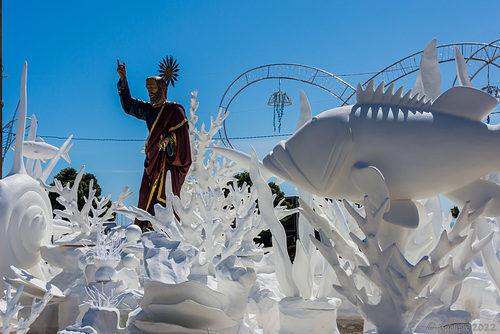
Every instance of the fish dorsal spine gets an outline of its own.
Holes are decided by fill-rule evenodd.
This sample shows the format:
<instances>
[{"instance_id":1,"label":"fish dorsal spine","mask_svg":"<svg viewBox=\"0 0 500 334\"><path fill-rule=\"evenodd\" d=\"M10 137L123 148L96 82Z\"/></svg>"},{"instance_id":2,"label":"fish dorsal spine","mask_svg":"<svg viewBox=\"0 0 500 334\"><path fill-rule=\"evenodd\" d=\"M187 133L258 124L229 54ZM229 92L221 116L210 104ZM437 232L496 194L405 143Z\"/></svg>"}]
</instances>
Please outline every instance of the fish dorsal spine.
<instances>
[{"instance_id":1,"label":"fish dorsal spine","mask_svg":"<svg viewBox=\"0 0 500 334\"><path fill-rule=\"evenodd\" d=\"M497 100L489 94L478 89L468 86L454 86L443 93L434 101L418 94L412 96L412 89L403 95L403 86L394 93L394 84L392 84L384 91L384 81L375 89L373 79L365 89L358 83L356 96L357 100L357 104L364 104L405 108L415 110L426 110L432 112L438 112L472 120L480 121L487 117L496 107L498 104Z\"/></svg>"},{"instance_id":2,"label":"fish dorsal spine","mask_svg":"<svg viewBox=\"0 0 500 334\"><path fill-rule=\"evenodd\" d=\"M372 79L365 88L367 89L363 89L362 85L358 83L356 95L357 104L364 104L390 106L420 110L429 108L432 102L424 96L420 97L420 93L412 96L412 89L403 95L403 87L401 87L394 93L394 84L391 84L384 92L384 87L385 83L383 81L375 90L374 82Z\"/></svg>"}]
</instances>

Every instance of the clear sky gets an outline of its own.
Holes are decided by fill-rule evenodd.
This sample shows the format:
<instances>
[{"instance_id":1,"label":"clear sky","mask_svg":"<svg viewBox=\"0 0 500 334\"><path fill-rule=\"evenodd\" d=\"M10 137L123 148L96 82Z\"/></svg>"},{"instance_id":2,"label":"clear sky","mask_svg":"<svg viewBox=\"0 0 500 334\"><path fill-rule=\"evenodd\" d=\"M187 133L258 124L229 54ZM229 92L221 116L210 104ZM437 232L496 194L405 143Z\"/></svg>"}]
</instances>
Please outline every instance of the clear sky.
<instances>
[{"instance_id":1,"label":"clear sky","mask_svg":"<svg viewBox=\"0 0 500 334\"><path fill-rule=\"evenodd\" d=\"M198 90L200 125L216 115L219 103L226 89L240 74L254 67L274 63L292 63L310 65L340 76L354 86L368 77L354 74L376 72L409 55L422 50L435 36L439 45L463 42L488 43L499 38L499 24L500 1L427 1L345 1L289 0L219 1L215 0L111 1L17 1L3 1L3 63L4 69L3 90L3 124L11 119L19 99L20 78L24 61L28 61L28 115L35 114L39 122L37 133L49 143L59 147L64 141L49 136L103 139L146 139L148 132L144 122L127 115L122 111L117 92L116 58L126 62L128 80L134 97L146 100L145 77L156 74L158 61L171 53L180 63L180 78L175 88L170 88L168 98L182 104L188 111L191 90ZM105 195L111 194L114 201L127 184L135 194L126 204L136 204L143 166L142 142L90 141L76 140L69 154L72 160L70 165L61 159L54 171L70 166L79 169L86 164L86 171L96 175ZM267 104L270 95L278 89L278 80L268 80L251 86L239 95L230 107L230 114L226 124L229 137L235 137L273 134L273 110ZM314 86L283 80L280 88L291 97L293 104L284 111L282 133L293 133L299 114L299 90L303 89L309 97L314 115L339 105L339 100ZM281 138L230 141L236 148L249 153L250 146L254 146L261 159ZM443 71L443 90L449 87L454 74L454 64L451 71ZM4 161L3 176L11 170L12 150ZM491 75L494 84L500 86L499 71ZM414 76L402 83L409 89L413 87ZM285 187L288 194L293 187Z\"/></svg>"}]
</instances>

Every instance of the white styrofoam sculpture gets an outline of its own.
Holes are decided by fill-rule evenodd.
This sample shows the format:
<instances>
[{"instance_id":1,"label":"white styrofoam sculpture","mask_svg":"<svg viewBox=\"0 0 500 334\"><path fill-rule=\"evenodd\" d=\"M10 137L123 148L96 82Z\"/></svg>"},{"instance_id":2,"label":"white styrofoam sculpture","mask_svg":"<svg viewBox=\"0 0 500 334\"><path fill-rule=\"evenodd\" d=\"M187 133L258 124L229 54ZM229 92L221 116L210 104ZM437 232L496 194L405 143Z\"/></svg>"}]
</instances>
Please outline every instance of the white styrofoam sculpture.
<instances>
[{"instance_id":1,"label":"white styrofoam sculpture","mask_svg":"<svg viewBox=\"0 0 500 334\"><path fill-rule=\"evenodd\" d=\"M38 264L41 258L40 253L40 246L50 241L52 229L52 211L50 201L48 196L39 183L26 173L23 158L23 145L27 108L26 86L27 70L27 64L25 63L23 71L21 87L21 95L15 147L16 148L13 165L9 175L0 181L0 273L5 277L14 277L13 273L10 268L11 265L24 269L30 269L35 273L39 273ZM3 280L0 284L2 294L4 285Z\"/></svg>"},{"instance_id":2,"label":"white styrofoam sculpture","mask_svg":"<svg viewBox=\"0 0 500 334\"><path fill-rule=\"evenodd\" d=\"M46 162L49 160L54 158L59 152L59 148L47 143L40 137L36 137L37 124L37 120L35 115L33 114L31 118L30 131L29 129L28 137L23 143L23 149L22 153L24 157L28 158L27 167L28 174L32 175L31 173L33 165L36 160L42 160L40 161ZM61 157L69 163L72 163L68 153L73 145L73 143L68 144L63 152L61 152ZM15 151L15 147L11 148ZM39 161L37 162L39 165Z\"/></svg>"},{"instance_id":3,"label":"white styrofoam sculpture","mask_svg":"<svg viewBox=\"0 0 500 334\"><path fill-rule=\"evenodd\" d=\"M41 160L45 162L48 160L53 158L59 149L54 146L47 143L40 137L37 137L36 140L29 140L24 142L23 148L23 152L24 156L33 159ZM69 163L71 163L68 153L69 149L73 146L71 143L65 150L61 157Z\"/></svg>"},{"instance_id":4,"label":"white styrofoam sculpture","mask_svg":"<svg viewBox=\"0 0 500 334\"><path fill-rule=\"evenodd\" d=\"M435 52L435 39L426 49L422 57L420 74L416 84L419 93L412 97L411 90L403 95L403 86L395 92L393 83L384 90L384 83L375 88L373 81L364 89L358 84L356 105L329 110L315 116L287 140L281 142L263 160L264 166L278 176L312 193L329 198L346 199L361 203L364 195L368 193L371 203L378 207L387 198L391 199L383 219L397 225L415 227L418 222L418 211L413 200L443 195L462 205L470 199L470 210L475 210L492 198L484 213L487 216L500 216L500 186L479 178L500 169L500 162L494 153L500 142L500 125L491 125L480 122L497 106L497 101L491 95L469 86L470 82L462 78L462 86L455 86L439 95L440 87L436 82L439 69ZM459 77L465 78L463 59L456 48Z\"/></svg>"},{"instance_id":5,"label":"white styrofoam sculpture","mask_svg":"<svg viewBox=\"0 0 500 334\"><path fill-rule=\"evenodd\" d=\"M409 262L404 253L405 249L398 247L395 243L387 247L382 247L380 237L385 232L380 228L383 223L382 216L388 203L387 199L375 212L371 211L369 200L365 197L364 204L365 218L349 205L345 205L349 212L356 220L364 235L362 239L351 233L351 238L357 247L352 250L350 245L342 243L342 237L325 219L302 203L305 211L318 229L321 242L311 236L311 240L318 248L335 271L340 283L333 286L336 290L347 298L359 311L364 318L376 326L378 333L413 333L416 326L428 315L445 304L446 291L455 287L470 273L470 269L465 269L466 264L487 244L491 241L492 233L476 242L474 226L465 236L461 234L481 212L469 214L465 210L450 231L443 231L438 240L434 240L428 254L419 258L413 263ZM356 284L356 275L361 275L377 287L378 294L370 293L371 288ZM356 258L344 255L350 253L354 253L359 250L358 256L365 257L362 261L357 262ZM455 258L449 255L454 248L459 251ZM350 266L346 269L343 265L347 258L351 260Z\"/></svg>"},{"instance_id":6,"label":"white styrofoam sculpture","mask_svg":"<svg viewBox=\"0 0 500 334\"><path fill-rule=\"evenodd\" d=\"M214 332L248 334L323 332L336 333L336 317L353 301L369 326L371 321L380 331L394 332L411 331L424 316L431 311L440 320L458 305L458 320L471 321L466 315L472 299L467 290L474 283L473 291L485 293L495 285L485 279L487 273L461 283L471 271L467 265L471 257L483 247L484 267L498 287L496 245L489 248L488 226L478 221L467 227L471 220L466 208L452 229L436 204L437 198L427 202L395 197L395 176L406 177L401 182L409 188L421 174L415 166L403 176L394 169L376 166L345 171L345 162L337 171L335 162L330 165L333 175L351 175L352 187L376 197L360 211L315 195L306 174L298 177L299 193L302 204L298 227L299 235L295 260L291 262L287 253L286 237L279 220L294 211L274 206L272 195L265 181L271 174L255 157L235 153L236 164L221 162L217 154L227 150L215 148L208 153L225 116L218 115L208 131L196 129L196 91L191 99L190 130L193 159L192 168L178 199L167 190L167 207L155 206L155 216L134 207L125 207L121 201L130 195L127 187L110 209L104 208L110 197L98 200L91 185L83 210L76 208L76 191L83 168L72 188L56 182L54 187L45 185L45 180L58 159L68 150L69 140L60 148L43 172L39 160L28 157L25 176L21 154L23 146L16 150L15 167L9 177L26 178L26 184L39 177L45 190L57 193L65 209L57 211L52 235L55 241L52 245L42 245L43 273L38 281L22 270L12 269L22 276L7 278L8 288L17 288L17 297L8 296L0 303L1 317L5 329L16 322L17 300L42 299L50 284L58 287L43 314L33 324L35 331L52 320L47 314L56 314L52 327L58 326L62 333L126 333L174 331L200 333ZM358 132L372 129L397 131L396 125L424 132L419 140L401 139L402 143L390 143L400 150L405 142L417 157L428 151L420 144L438 132L433 122L451 120L443 129L448 138L494 132L494 128L466 118L443 114L452 103L442 110L433 109L448 103L445 92L442 96L432 43L427 49L415 90L432 98L428 111L419 110L421 103L407 95L405 99L382 89L359 91L358 104L349 115L336 118L346 122L350 136L346 159L352 159L360 152L367 155L384 153L379 147L363 147L369 136ZM143 236L136 226L114 228L108 238L101 234L103 223L110 219L113 212L151 221L156 232ZM414 230L381 221L382 210L374 220L373 210L365 217L357 215L374 204L380 208L386 195L391 195L391 210L384 215L387 220L407 226L415 226L416 215L411 214L413 208L418 211L419 224ZM491 297L482 299L480 310L471 313L473 321L495 321L498 317L497 305ZM301 93L301 113L298 135L313 123L325 123L326 116L313 120L305 94ZM255 246L253 239L261 230L269 227L273 234L273 248L266 253ZM254 186L237 188L232 174L241 171L241 164L249 165ZM458 52L459 83L466 87L464 95L472 90ZM306 148L316 154L314 163L329 165L321 157L325 144ZM440 163L432 154L417 162L420 168ZM321 229L321 243L308 238L314 229ZM28 140L36 139L36 118L32 116L32 124ZM316 259L317 245L334 268L325 265L323 255ZM34 319L42 308L35 303L29 319ZM4 192L0 204L16 202ZM472 152L479 166L485 159L477 152ZM0 214L0 224L18 226L7 221ZM397 215L400 209L409 209L410 215ZM409 101L415 102L414 110L409 107ZM343 160L332 155L332 162ZM345 302L339 307L341 294ZM438 193L434 186L429 193ZM6 260L0 252L0 262ZM333 283L340 292L332 290Z\"/></svg>"}]
</instances>

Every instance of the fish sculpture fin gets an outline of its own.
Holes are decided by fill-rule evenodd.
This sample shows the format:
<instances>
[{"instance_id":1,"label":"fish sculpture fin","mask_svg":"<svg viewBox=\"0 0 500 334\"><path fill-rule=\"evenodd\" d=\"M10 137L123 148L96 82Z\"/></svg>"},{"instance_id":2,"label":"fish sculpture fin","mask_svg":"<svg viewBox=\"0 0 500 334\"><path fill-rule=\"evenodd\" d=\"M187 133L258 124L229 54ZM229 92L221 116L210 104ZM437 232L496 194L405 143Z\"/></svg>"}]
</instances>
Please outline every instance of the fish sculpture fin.
<instances>
[{"instance_id":1,"label":"fish sculpture fin","mask_svg":"<svg viewBox=\"0 0 500 334\"><path fill-rule=\"evenodd\" d=\"M299 120L297 124L297 130L301 127L306 123L311 120L312 116L312 114L310 104L304 91L300 89L300 113Z\"/></svg>"},{"instance_id":2,"label":"fish sculpture fin","mask_svg":"<svg viewBox=\"0 0 500 334\"><path fill-rule=\"evenodd\" d=\"M429 109L431 112L438 112L472 120L480 121L487 117L498 105L498 101L491 95L478 89L468 86L454 86L443 93L433 102Z\"/></svg>"},{"instance_id":3,"label":"fish sculpture fin","mask_svg":"<svg viewBox=\"0 0 500 334\"><path fill-rule=\"evenodd\" d=\"M471 87L473 86L469 77L468 74L465 61L462 54L457 47L458 46L454 46L455 60L456 64L457 76L459 83L462 86L467 86Z\"/></svg>"},{"instance_id":4,"label":"fish sculpture fin","mask_svg":"<svg viewBox=\"0 0 500 334\"><path fill-rule=\"evenodd\" d=\"M71 148L72 147L74 143L70 143L63 154L61 156L63 159L69 163L71 163L71 160L68 153Z\"/></svg>"},{"instance_id":5,"label":"fish sculpture fin","mask_svg":"<svg viewBox=\"0 0 500 334\"><path fill-rule=\"evenodd\" d=\"M410 200L395 200L390 202L390 210L384 214L383 219L387 222L399 226L407 228L416 228L419 223L419 217L418 210L417 206L414 201Z\"/></svg>"},{"instance_id":6,"label":"fish sculpture fin","mask_svg":"<svg viewBox=\"0 0 500 334\"><path fill-rule=\"evenodd\" d=\"M419 94L412 95L412 89L403 95L403 91L404 87L400 87L394 93L394 84L391 84L384 92L384 84L383 80L375 90L375 85L372 79L368 84L364 90L362 85L358 83L356 94L357 104L363 104L387 106L399 107L417 110L427 109L431 104L431 100L426 97Z\"/></svg>"},{"instance_id":7,"label":"fish sculpture fin","mask_svg":"<svg viewBox=\"0 0 500 334\"><path fill-rule=\"evenodd\" d=\"M37 136L35 142L40 142L44 143L46 142L42 139L44 138L38 137Z\"/></svg>"},{"instance_id":8,"label":"fish sculpture fin","mask_svg":"<svg viewBox=\"0 0 500 334\"><path fill-rule=\"evenodd\" d=\"M36 116L33 114L32 113L30 124L29 135L28 133L27 141L31 141L35 140L36 136L37 124Z\"/></svg>"},{"instance_id":9,"label":"fish sculpture fin","mask_svg":"<svg viewBox=\"0 0 500 334\"><path fill-rule=\"evenodd\" d=\"M363 163L356 163L353 167L351 173L351 178L354 185L358 190L364 194L368 195L371 204L376 208L381 207L386 198L390 198L389 192L383 175L380 170L373 166L369 166ZM384 220L392 224L408 228L417 228L419 221L418 208L413 200L392 200L390 203L383 217Z\"/></svg>"},{"instance_id":10,"label":"fish sculpture fin","mask_svg":"<svg viewBox=\"0 0 500 334\"><path fill-rule=\"evenodd\" d=\"M354 185L363 195L367 195L372 205L376 208L380 207L387 197L389 199L389 192L383 175L376 167L368 165L364 163L355 163L351 171L351 179Z\"/></svg>"},{"instance_id":11,"label":"fish sculpture fin","mask_svg":"<svg viewBox=\"0 0 500 334\"><path fill-rule=\"evenodd\" d=\"M425 96L434 101L441 93L441 75L437 55L437 49L436 47L437 39L435 38L430 41L424 50L421 57L419 74L418 73L414 88L414 94L420 94L420 96Z\"/></svg>"},{"instance_id":12,"label":"fish sculpture fin","mask_svg":"<svg viewBox=\"0 0 500 334\"><path fill-rule=\"evenodd\" d=\"M486 180L479 179L465 186L443 195L459 205L464 205L466 201L470 201L469 211L475 211L481 208L485 203L489 202L484 209L482 215L489 217L500 217L500 185Z\"/></svg>"}]
</instances>

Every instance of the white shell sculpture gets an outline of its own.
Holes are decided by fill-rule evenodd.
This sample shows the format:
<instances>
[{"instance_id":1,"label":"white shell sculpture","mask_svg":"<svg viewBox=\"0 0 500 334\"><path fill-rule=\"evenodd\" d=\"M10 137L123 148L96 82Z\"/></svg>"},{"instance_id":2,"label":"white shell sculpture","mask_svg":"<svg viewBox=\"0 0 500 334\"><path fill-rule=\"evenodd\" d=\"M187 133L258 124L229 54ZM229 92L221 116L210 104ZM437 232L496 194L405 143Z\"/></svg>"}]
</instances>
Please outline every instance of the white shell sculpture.
<instances>
[{"instance_id":1,"label":"white shell sculpture","mask_svg":"<svg viewBox=\"0 0 500 334\"><path fill-rule=\"evenodd\" d=\"M50 202L47 194L37 181L27 174L22 157L23 149L23 142L27 108L26 93L27 64L25 63L23 71L21 87L21 98L19 112L19 120L17 126L16 147L13 166L9 175L0 181L0 226L1 230L0 237L0 271L4 277L14 277L10 267L12 265L19 268L28 269L35 267L40 260L40 247L45 243L49 242L52 230L52 212Z\"/></svg>"}]
</instances>

